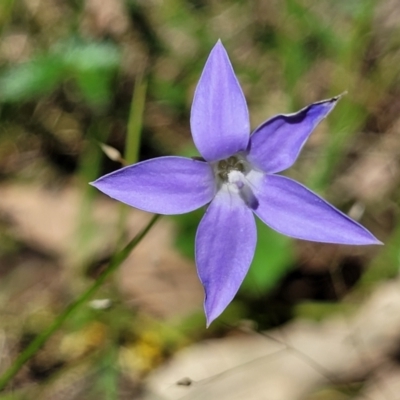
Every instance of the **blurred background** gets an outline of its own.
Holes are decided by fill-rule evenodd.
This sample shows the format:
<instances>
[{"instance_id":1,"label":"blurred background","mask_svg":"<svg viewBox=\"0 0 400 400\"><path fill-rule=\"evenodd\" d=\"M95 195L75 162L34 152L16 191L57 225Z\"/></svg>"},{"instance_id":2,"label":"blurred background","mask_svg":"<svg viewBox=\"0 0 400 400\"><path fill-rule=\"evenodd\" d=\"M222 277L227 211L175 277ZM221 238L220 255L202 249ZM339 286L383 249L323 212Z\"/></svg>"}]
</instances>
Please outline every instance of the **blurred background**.
<instances>
[{"instance_id":1,"label":"blurred background","mask_svg":"<svg viewBox=\"0 0 400 400\"><path fill-rule=\"evenodd\" d=\"M400 301L397 297L400 245L399 192L400 123L400 3L395 0L283 0L1 0L0 13L0 374L10 366L17 355L65 309L103 270L113 253L144 227L151 215L125 207L99 193L87 183L130 162L166 155L196 156L188 124L193 93L209 51L220 37L226 47L248 103L253 128L275 114L293 112L313 102L347 92L333 112L313 133L294 167L284 173L309 186L373 232L386 246L364 247L330 245L291 240L258 223L258 244L254 262L238 295L227 311L206 330L202 308L203 294L194 265L194 235L204 210L177 217L163 217L117 272L87 305L82 306L26 365L0 395L0 399L179 399L270 398L265 395L290 387L295 391L272 399L399 399L400 367ZM249 344L255 356L267 351L264 368L268 369L270 352L296 358L282 362L280 379L266 383L267 370L259 377L251 368ZM371 333L364 349L357 347L354 332ZM335 357L325 352L351 336L349 348L336 350ZM235 391L220 379L240 372ZM330 337L345 326L349 329L344 336ZM373 305L383 301L385 313ZM272 351L268 346L273 342L281 347ZM297 346L293 335L303 338Z\"/></svg>"}]
</instances>

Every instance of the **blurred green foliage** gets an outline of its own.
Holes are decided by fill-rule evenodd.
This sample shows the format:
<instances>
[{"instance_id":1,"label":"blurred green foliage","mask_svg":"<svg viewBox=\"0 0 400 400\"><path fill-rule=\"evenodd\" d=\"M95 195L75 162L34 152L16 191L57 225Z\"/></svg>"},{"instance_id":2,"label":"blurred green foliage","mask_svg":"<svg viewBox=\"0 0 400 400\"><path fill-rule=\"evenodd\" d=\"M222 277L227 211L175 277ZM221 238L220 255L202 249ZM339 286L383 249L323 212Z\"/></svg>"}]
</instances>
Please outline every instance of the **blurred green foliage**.
<instances>
[{"instance_id":1,"label":"blurred green foliage","mask_svg":"<svg viewBox=\"0 0 400 400\"><path fill-rule=\"evenodd\" d=\"M61 83L72 80L88 103L94 105L100 105L110 100L112 94L111 87L111 78L119 66L120 55L117 47L110 43L86 43L72 39L69 43L55 45L47 54L35 57L31 60L21 65L9 67L2 75L0 81L0 93L4 102L19 102L29 100L38 96L48 94L55 90Z\"/></svg>"},{"instance_id":2,"label":"blurred green foliage","mask_svg":"<svg viewBox=\"0 0 400 400\"><path fill-rule=\"evenodd\" d=\"M181 346L208 335L220 334L243 318L262 324L253 310L261 301L263 314L281 313L285 316L319 319L337 312L346 312L349 307L332 303L349 293L356 283L357 294L371 290L378 282L398 276L400 255L399 184L400 46L399 5L388 0L332 1L285 0L280 2L228 0L168 0L160 2L113 1L2 0L0 6L0 185L31 182L52 190L77 186L81 196L77 228L70 240L69 258L58 301L42 300L55 317L67 298L75 296L99 270L116 245L125 240L128 210L122 209L101 255L96 244L100 233L93 216L97 194L86 182L122 166L104 156L98 144L105 143L118 151L128 162L168 154L196 155L190 135L189 120L193 92L210 49L220 37L227 49L248 101L253 128L274 114L292 112L314 101L347 92L338 106L311 138L295 166L287 173L325 196L344 212L363 210L358 215L363 223L388 245L381 249L349 249L339 246L313 245L283 237L257 221L258 244L253 264L236 300L208 332L204 332L204 317L200 309L187 317L160 323L127 305L119 292L117 282L111 282L100 294L114 301L111 310L85 309L63 329L61 337L72 337L74 344L89 336L77 358L63 358L54 350L63 338L49 344L47 364L39 358L27 366L32 375L22 375L14 393L0 395L3 399L52 398L45 390L60 381L57 372L82 368L95 374L77 373L94 383L84 398L118 399L121 375L131 368L144 374ZM0 212L0 271L2 275L0 316L7 334L22 348L24 335L35 335L18 318L21 310L13 308L22 286L17 274L32 258L51 265L52 274L63 265L55 252L36 248L19 236L12 223ZM362 266L362 278L348 284L343 277L345 291L335 296L318 297L310 290L293 289L293 269L300 275L322 270L329 277L351 254ZM186 258L193 260L195 232L204 210L172 218L177 227L176 246ZM30 393L30 382L39 382L38 389ZM330 286L320 288L322 292L333 293L331 279ZM132 367L132 359L144 361L142 365ZM33 375L44 364L45 373ZM46 329L46 323L42 321L38 329Z\"/></svg>"}]
</instances>

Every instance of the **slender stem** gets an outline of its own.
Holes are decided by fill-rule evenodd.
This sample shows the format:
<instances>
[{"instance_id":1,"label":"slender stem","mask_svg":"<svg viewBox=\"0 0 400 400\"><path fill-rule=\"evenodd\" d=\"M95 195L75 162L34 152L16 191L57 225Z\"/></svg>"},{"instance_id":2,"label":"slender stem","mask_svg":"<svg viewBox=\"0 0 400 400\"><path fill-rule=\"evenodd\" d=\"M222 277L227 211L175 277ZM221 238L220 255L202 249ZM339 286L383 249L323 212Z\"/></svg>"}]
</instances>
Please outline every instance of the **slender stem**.
<instances>
[{"instance_id":1,"label":"slender stem","mask_svg":"<svg viewBox=\"0 0 400 400\"><path fill-rule=\"evenodd\" d=\"M139 73L136 79L130 108L125 145L124 161L125 161L124 165L128 165L136 163L139 158L141 137L143 125L143 121L147 89L147 78L143 77L143 73ZM118 225L121 234L117 242L118 245L125 240L126 224L127 219L126 217L129 207L121 202Z\"/></svg>"},{"instance_id":2,"label":"slender stem","mask_svg":"<svg viewBox=\"0 0 400 400\"><path fill-rule=\"evenodd\" d=\"M140 73L136 80L132 99L128 123L127 130L127 134L124 158L128 164L132 164L138 161L140 146L144 112L147 89L147 79L142 76Z\"/></svg>"},{"instance_id":3,"label":"slender stem","mask_svg":"<svg viewBox=\"0 0 400 400\"><path fill-rule=\"evenodd\" d=\"M33 357L37 352L47 341L62 325L66 320L78 310L81 306L87 302L90 298L106 280L122 263L128 256L138 243L142 240L161 215L154 215L145 228L140 232L121 250L115 254L107 268L101 273L93 284L77 299L68 306L61 315L58 316L53 323L33 340L22 352L13 363L0 378L0 391L2 391L10 381L14 377L27 361Z\"/></svg>"}]
</instances>

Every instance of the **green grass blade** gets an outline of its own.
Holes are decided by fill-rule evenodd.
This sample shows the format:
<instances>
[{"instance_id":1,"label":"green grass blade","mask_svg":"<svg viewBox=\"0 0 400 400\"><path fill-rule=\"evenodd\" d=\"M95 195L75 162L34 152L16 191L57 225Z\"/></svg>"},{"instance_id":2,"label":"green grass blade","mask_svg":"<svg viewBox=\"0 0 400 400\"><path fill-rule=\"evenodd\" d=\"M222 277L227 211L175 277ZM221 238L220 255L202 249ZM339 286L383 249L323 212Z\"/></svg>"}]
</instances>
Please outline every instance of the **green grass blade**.
<instances>
[{"instance_id":1,"label":"green grass blade","mask_svg":"<svg viewBox=\"0 0 400 400\"><path fill-rule=\"evenodd\" d=\"M136 80L135 86L132 99L128 123L125 154L125 159L128 164L132 164L138 161L141 139L142 125L145 102L147 90L147 80L140 75Z\"/></svg>"},{"instance_id":2,"label":"green grass blade","mask_svg":"<svg viewBox=\"0 0 400 400\"><path fill-rule=\"evenodd\" d=\"M118 268L126 259L130 253L140 242L146 235L156 222L161 215L154 215L146 227L141 230L124 248L115 254L107 268L102 272L94 283L76 300L67 307L52 324L34 339L20 354L11 366L5 372L0 378L0 391L4 389L6 386L20 370L24 366L26 362L30 360L49 339L63 324L67 320L82 306L89 300L92 296L103 284Z\"/></svg>"}]
</instances>

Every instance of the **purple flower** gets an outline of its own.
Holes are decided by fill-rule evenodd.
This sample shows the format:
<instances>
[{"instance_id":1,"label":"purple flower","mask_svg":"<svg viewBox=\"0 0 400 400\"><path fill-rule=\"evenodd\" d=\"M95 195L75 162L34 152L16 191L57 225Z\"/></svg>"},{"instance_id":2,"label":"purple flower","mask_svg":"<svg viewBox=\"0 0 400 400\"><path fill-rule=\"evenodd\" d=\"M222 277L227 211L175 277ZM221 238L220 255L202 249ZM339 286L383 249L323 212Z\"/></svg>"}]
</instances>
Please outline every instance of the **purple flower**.
<instances>
[{"instance_id":1,"label":"purple flower","mask_svg":"<svg viewBox=\"0 0 400 400\"><path fill-rule=\"evenodd\" d=\"M208 325L221 314L236 294L251 264L255 250L257 237L253 212L266 224L280 233L296 238L320 242L359 245L376 244L380 243L371 233L304 186L289 178L275 174L292 166L308 137L321 120L327 116L337 103L338 97L314 103L294 114L278 115L261 124L251 135L247 104L223 44L219 40L208 58L195 92L190 121L193 139L203 159L201 160L172 156L147 160L121 169L98 179L93 185L109 196L129 205L152 213L169 214L187 213L210 203L198 228L195 244L197 272L206 292L204 306Z\"/></svg>"}]
</instances>

